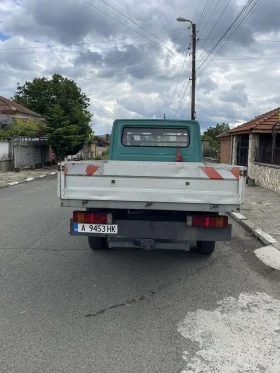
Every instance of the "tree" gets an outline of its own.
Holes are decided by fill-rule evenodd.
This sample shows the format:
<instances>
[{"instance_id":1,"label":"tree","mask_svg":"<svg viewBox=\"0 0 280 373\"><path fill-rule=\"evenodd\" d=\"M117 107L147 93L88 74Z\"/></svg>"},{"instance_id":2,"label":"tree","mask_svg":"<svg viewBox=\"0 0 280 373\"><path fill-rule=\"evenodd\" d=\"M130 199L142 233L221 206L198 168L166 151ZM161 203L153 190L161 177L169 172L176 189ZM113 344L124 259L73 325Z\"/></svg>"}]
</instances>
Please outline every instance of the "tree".
<instances>
[{"instance_id":1,"label":"tree","mask_svg":"<svg viewBox=\"0 0 280 373\"><path fill-rule=\"evenodd\" d=\"M23 86L17 85L17 91L14 96L13 100L33 111L43 116L46 122L46 135L48 142L52 147L57 157L61 159L67 155L74 155L80 150L92 132L90 125L92 115L87 109L89 105L89 99L73 81L58 74L54 74L51 79L44 78L36 78L31 82L26 82Z\"/></svg>"},{"instance_id":2,"label":"tree","mask_svg":"<svg viewBox=\"0 0 280 373\"><path fill-rule=\"evenodd\" d=\"M39 120L29 119L25 120L21 119L16 119L13 126L11 128L7 129L0 129L0 140L5 141L9 141L15 136L37 137L41 137L45 135L46 131L46 126L43 122Z\"/></svg>"},{"instance_id":3,"label":"tree","mask_svg":"<svg viewBox=\"0 0 280 373\"><path fill-rule=\"evenodd\" d=\"M230 129L229 125L225 123L219 124L217 123L215 127L211 127L206 130L203 134L202 136L202 140L209 140L211 148L216 152L216 155L218 155L219 151L219 142L217 138L217 136L221 134L230 130Z\"/></svg>"}]
</instances>

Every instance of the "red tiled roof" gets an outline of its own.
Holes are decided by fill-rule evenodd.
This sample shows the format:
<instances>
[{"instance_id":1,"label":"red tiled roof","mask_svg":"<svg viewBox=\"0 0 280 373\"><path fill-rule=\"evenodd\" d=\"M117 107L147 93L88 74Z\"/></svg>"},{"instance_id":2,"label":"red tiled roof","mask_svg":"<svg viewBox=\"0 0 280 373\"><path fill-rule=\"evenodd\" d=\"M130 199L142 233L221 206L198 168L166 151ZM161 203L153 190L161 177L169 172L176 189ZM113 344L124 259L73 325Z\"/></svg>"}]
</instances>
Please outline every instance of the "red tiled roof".
<instances>
[{"instance_id":1,"label":"red tiled roof","mask_svg":"<svg viewBox=\"0 0 280 373\"><path fill-rule=\"evenodd\" d=\"M217 138L225 138L230 136L230 131L227 131L217 136Z\"/></svg>"},{"instance_id":2,"label":"red tiled roof","mask_svg":"<svg viewBox=\"0 0 280 373\"><path fill-rule=\"evenodd\" d=\"M34 112L15 102L11 100L7 99L2 96L0 96L0 113L4 114L11 115L11 116L18 113L21 113L36 117L41 117L41 115Z\"/></svg>"},{"instance_id":3,"label":"red tiled roof","mask_svg":"<svg viewBox=\"0 0 280 373\"><path fill-rule=\"evenodd\" d=\"M229 133L230 135L240 133L258 132L262 132L271 131L273 126L275 123L279 123L280 107L259 116L250 121L243 124L230 130Z\"/></svg>"}]
</instances>

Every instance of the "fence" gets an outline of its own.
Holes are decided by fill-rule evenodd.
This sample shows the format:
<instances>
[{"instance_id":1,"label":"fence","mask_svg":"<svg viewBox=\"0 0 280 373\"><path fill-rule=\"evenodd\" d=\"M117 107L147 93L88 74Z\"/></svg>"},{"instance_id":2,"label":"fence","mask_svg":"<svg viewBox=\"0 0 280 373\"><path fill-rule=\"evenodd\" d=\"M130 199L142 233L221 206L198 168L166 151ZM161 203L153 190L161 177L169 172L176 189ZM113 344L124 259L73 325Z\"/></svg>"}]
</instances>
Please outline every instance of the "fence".
<instances>
[{"instance_id":1,"label":"fence","mask_svg":"<svg viewBox=\"0 0 280 373\"><path fill-rule=\"evenodd\" d=\"M0 142L0 172L4 172L11 171L16 168L20 168L41 167L44 165L52 163L50 148L46 143L44 139L38 138L14 137L11 142Z\"/></svg>"}]
</instances>

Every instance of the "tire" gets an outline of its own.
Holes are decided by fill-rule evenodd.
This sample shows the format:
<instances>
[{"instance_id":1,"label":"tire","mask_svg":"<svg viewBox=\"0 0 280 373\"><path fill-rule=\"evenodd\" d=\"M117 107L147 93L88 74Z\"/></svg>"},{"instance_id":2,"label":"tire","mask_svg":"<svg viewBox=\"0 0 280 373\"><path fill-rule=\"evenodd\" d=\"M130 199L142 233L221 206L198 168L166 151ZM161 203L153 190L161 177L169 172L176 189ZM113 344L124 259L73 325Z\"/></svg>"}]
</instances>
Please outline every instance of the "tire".
<instances>
[{"instance_id":1,"label":"tire","mask_svg":"<svg viewBox=\"0 0 280 373\"><path fill-rule=\"evenodd\" d=\"M102 237L88 236L88 241L89 247L93 250L104 250L108 248L107 239L106 237Z\"/></svg>"},{"instance_id":2,"label":"tire","mask_svg":"<svg viewBox=\"0 0 280 373\"><path fill-rule=\"evenodd\" d=\"M197 248L196 252L201 254L210 256L214 251L215 249L215 241L198 241L197 244Z\"/></svg>"}]
</instances>

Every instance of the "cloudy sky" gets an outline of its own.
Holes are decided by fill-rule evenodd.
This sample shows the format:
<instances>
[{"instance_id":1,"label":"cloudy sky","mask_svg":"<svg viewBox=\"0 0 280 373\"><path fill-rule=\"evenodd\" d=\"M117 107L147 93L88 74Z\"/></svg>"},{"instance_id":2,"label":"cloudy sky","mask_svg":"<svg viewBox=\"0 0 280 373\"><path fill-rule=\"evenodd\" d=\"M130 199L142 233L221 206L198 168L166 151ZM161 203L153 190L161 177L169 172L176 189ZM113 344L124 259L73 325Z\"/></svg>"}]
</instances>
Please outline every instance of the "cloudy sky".
<instances>
[{"instance_id":1,"label":"cloudy sky","mask_svg":"<svg viewBox=\"0 0 280 373\"><path fill-rule=\"evenodd\" d=\"M196 24L197 35L196 68L197 72L196 89L196 113L203 129L215 124L225 122L234 126L280 106L280 0L121 0L0 0L0 95L9 98L13 96L18 82L22 84L37 77L50 77L54 72L74 80L90 99L90 110L94 114L92 125L96 134L109 133L114 118L163 118L165 113L167 119L190 119L191 34L190 23L176 22L177 17L184 17Z\"/></svg>"}]
</instances>

